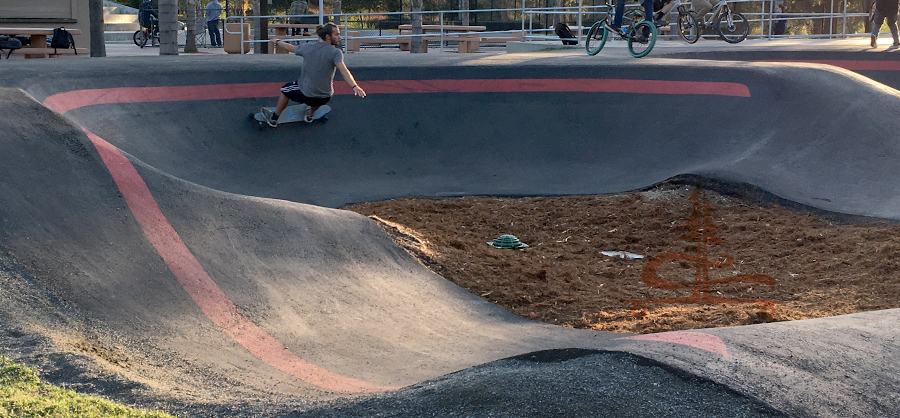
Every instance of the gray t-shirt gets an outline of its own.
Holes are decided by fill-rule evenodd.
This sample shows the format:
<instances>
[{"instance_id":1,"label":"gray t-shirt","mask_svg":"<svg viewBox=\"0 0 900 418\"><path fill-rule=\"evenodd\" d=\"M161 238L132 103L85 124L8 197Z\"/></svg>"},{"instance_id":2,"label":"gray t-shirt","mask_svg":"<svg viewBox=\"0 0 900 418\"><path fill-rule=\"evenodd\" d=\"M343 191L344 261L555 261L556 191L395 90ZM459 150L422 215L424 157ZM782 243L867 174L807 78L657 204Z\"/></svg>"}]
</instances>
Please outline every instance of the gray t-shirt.
<instances>
[{"instance_id":1,"label":"gray t-shirt","mask_svg":"<svg viewBox=\"0 0 900 418\"><path fill-rule=\"evenodd\" d=\"M343 55L341 50L328 43L318 41L314 42L307 42L298 46L295 50L295 54L304 57L301 75L298 82L301 92L308 97L329 97L333 95L333 82L336 65L343 61Z\"/></svg>"}]
</instances>

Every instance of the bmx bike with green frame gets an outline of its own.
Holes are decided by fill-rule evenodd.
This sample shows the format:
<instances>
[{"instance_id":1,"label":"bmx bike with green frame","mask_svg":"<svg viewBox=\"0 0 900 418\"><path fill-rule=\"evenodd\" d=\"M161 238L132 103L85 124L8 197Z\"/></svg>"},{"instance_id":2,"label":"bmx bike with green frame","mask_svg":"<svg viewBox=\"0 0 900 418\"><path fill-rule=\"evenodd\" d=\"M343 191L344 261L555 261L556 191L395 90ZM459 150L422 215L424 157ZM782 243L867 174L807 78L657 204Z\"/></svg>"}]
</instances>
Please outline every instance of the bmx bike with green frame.
<instances>
[{"instance_id":1,"label":"bmx bike with green frame","mask_svg":"<svg viewBox=\"0 0 900 418\"><path fill-rule=\"evenodd\" d=\"M602 19L594 23L589 30L585 42L586 53L593 56L600 52L609 38L613 34L627 41L630 54L636 58L641 58L650 53L657 39L658 31L653 23L645 19L643 11L636 9L628 11L623 15L621 32L614 30L610 25L610 12L614 7L607 4L607 9Z\"/></svg>"}]
</instances>

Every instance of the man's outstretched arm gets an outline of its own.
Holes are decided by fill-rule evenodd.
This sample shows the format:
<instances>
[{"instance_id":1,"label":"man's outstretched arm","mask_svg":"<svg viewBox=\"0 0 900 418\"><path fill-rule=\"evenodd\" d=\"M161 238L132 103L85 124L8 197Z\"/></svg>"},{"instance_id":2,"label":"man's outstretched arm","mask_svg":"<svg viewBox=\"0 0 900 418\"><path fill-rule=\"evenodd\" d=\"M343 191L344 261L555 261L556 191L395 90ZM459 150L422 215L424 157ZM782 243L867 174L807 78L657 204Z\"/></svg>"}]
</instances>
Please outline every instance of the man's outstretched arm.
<instances>
[{"instance_id":1,"label":"man's outstretched arm","mask_svg":"<svg viewBox=\"0 0 900 418\"><path fill-rule=\"evenodd\" d=\"M352 88L355 95L362 98L366 97L365 91L359 86L349 70L343 61L337 64L336 66L339 70L343 78Z\"/></svg>"},{"instance_id":2,"label":"man's outstretched arm","mask_svg":"<svg viewBox=\"0 0 900 418\"><path fill-rule=\"evenodd\" d=\"M276 39L272 41L275 47L276 48L280 47L285 50L291 53L295 53L296 45L289 43Z\"/></svg>"}]
</instances>

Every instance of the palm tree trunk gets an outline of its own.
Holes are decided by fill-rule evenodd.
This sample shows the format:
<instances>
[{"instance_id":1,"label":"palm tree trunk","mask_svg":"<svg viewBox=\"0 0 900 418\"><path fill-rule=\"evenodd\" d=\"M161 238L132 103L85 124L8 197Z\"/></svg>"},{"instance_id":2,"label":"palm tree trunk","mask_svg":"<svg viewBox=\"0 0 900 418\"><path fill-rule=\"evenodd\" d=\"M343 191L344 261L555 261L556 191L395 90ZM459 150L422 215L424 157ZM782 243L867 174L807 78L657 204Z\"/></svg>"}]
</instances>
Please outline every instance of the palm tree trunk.
<instances>
[{"instance_id":1,"label":"palm tree trunk","mask_svg":"<svg viewBox=\"0 0 900 418\"><path fill-rule=\"evenodd\" d=\"M410 0L411 10L411 22L412 28L411 33L414 35L420 35L423 33L422 26L422 15L421 13L423 5L423 0ZM414 38L411 40L410 53L424 53L425 51L423 43L425 40L421 38Z\"/></svg>"},{"instance_id":2,"label":"palm tree trunk","mask_svg":"<svg viewBox=\"0 0 900 418\"><path fill-rule=\"evenodd\" d=\"M557 14L553 14L552 23L554 27L557 23L561 21L560 17L561 16ZM554 0L554 7L558 8L562 7L564 1L560 0ZM555 12L559 12L559 10L555 10Z\"/></svg>"},{"instance_id":3,"label":"palm tree trunk","mask_svg":"<svg viewBox=\"0 0 900 418\"><path fill-rule=\"evenodd\" d=\"M91 57L106 57L105 40L105 32L103 16L103 0L89 0L90 44L90 53Z\"/></svg>"},{"instance_id":4,"label":"palm tree trunk","mask_svg":"<svg viewBox=\"0 0 900 418\"><path fill-rule=\"evenodd\" d=\"M178 55L177 32L178 27L177 16L178 5L176 0L159 0L159 9L160 41L160 55Z\"/></svg>"},{"instance_id":5,"label":"palm tree trunk","mask_svg":"<svg viewBox=\"0 0 900 418\"><path fill-rule=\"evenodd\" d=\"M469 25L469 12L468 14L469 7L469 0L459 0L459 8L460 12L459 14L461 25Z\"/></svg>"},{"instance_id":6,"label":"palm tree trunk","mask_svg":"<svg viewBox=\"0 0 900 418\"><path fill-rule=\"evenodd\" d=\"M184 50L185 53L194 53L198 52L196 43L197 23L198 0L187 0L186 11L187 21L186 30L187 28L186 38L186 42Z\"/></svg>"}]
</instances>

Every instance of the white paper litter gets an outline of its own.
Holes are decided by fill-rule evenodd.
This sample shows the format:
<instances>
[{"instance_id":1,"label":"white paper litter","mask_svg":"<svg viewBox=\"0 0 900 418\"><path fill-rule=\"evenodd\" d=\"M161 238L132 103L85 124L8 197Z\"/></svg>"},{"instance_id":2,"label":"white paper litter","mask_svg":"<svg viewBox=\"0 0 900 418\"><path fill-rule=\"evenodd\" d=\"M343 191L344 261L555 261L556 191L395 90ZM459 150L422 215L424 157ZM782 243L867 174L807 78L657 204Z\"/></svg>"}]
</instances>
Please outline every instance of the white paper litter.
<instances>
[{"instance_id":1,"label":"white paper litter","mask_svg":"<svg viewBox=\"0 0 900 418\"><path fill-rule=\"evenodd\" d=\"M635 260L644 258L643 255L636 254L624 251L602 251L601 254L612 257L617 257L630 260Z\"/></svg>"}]
</instances>

